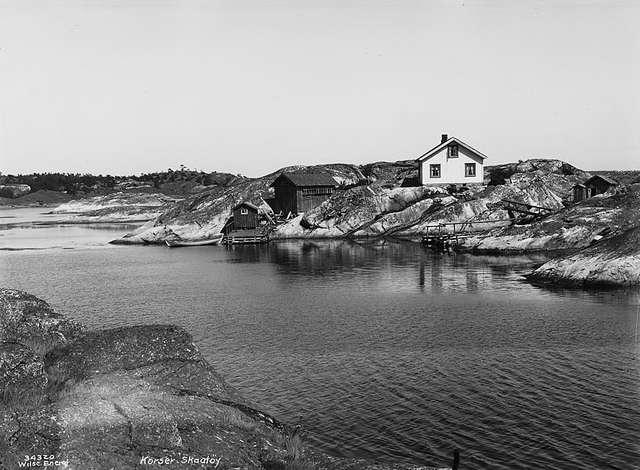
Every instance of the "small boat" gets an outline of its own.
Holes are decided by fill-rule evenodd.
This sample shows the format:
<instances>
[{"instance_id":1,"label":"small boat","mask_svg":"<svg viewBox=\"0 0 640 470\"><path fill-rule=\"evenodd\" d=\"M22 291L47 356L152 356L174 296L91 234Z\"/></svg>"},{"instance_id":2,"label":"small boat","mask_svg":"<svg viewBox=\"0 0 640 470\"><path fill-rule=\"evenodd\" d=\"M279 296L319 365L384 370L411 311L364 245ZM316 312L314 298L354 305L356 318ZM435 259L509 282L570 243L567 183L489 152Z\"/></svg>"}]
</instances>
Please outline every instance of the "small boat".
<instances>
[{"instance_id":1,"label":"small boat","mask_svg":"<svg viewBox=\"0 0 640 470\"><path fill-rule=\"evenodd\" d=\"M165 244L169 247L173 248L174 247L202 246L205 245L216 245L220 243L223 237L222 233L220 235L213 238L200 240L184 240L180 239L170 240L165 240Z\"/></svg>"}]
</instances>

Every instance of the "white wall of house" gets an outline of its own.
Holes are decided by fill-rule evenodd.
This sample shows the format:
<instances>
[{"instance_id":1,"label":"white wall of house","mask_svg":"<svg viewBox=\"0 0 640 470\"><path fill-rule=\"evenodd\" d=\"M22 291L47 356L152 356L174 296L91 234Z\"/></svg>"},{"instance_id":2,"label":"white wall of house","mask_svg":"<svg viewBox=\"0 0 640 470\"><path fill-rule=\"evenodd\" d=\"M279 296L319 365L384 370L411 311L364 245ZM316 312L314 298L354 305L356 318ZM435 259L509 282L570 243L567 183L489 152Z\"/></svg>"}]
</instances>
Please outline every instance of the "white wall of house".
<instances>
[{"instance_id":1,"label":"white wall of house","mask_svg":"<svg viewBox=\"0 0 640 470\"><path fill-rule=\"evenodd\" d=\"M422 185L447 184L470 184L483 183L484 175L483 162L482 158L469 151L461 145L458 145L458 157L449 157L447 147L442 148L439 152L420 162L421 167L420 172ZM465 176L465 163L476 163L476 177ZM440 178L432 178L430 168L431 164L440 164L441 174Z\"/></svg>"}]
</instances>

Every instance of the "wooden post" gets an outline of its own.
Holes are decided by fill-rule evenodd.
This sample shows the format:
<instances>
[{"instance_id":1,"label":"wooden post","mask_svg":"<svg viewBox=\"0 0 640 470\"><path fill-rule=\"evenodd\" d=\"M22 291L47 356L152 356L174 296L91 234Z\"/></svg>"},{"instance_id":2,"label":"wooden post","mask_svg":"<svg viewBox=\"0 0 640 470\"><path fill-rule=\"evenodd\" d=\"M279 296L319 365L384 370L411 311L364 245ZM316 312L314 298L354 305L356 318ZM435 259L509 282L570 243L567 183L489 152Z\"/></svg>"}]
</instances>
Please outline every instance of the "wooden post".
<instances>
[{"instance_id":1,"label":"wooden post","mask_svg":"<svg viewBox=\"0 0 640 470\"><path fill-rule=\"evenodd\" d=\"M459 450L455 448L454 452L452 468L452 470L458 470L459 466L460 456Z\"/></svg>"}]
</instances>

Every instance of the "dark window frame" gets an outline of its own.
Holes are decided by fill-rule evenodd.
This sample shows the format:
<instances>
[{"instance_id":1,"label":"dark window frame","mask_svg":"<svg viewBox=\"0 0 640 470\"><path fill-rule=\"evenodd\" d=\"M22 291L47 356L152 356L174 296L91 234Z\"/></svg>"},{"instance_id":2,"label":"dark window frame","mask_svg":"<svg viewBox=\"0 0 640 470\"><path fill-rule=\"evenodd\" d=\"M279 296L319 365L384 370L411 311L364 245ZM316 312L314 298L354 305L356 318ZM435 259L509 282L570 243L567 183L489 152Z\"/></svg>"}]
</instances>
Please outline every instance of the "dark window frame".
<instances>
[{"instance_id":1,"label":"dark window frame","mask_svg":"<svg viewBox=\"0 0 640 470\"><path fill-rule=\"evenodd\" d=\"M429 175L430 173L430 178L440 178L442 177L441 164L430 164L430 170ZM434 170L438 170L436 171L434 172ZM434 174L434 173L436 173L438 174Z\"/></svg>"},{"instance_id":2,"label":"dark window frame","mask_svg":"<svg viewBox=\"0 0 640 470\"><path fill-rule=\"evenodd\" d=\"M448 146L448 156L451 158L457 158L459 155L459 151L458 146L457 144L453 144Z\"/></svg>"},{"instance_id":3,"label":"dark window frame","mask_svg":"<svg viewBox=\"0 0 640 470\"><path fill-rule=\"evenodd\" d=\"M477 167L476 163L465 163L465 177L473 177L477 176Z\"/></svg>"}]
</instances>

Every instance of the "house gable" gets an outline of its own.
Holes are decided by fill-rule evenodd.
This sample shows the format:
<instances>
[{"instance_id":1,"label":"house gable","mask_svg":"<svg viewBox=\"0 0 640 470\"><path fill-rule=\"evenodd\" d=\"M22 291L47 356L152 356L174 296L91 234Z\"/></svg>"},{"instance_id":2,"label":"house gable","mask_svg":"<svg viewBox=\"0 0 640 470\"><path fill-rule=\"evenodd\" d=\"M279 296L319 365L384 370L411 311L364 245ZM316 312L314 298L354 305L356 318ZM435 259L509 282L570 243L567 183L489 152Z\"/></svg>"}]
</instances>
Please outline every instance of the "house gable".
<instances>
[{"instance_id":1,"label":"house gable","mask_svg":"<svg viewBox=\"0 0 640 470\"><path fill-rule=\"evenodd\" d=\"M461 140L455 137L451 137L433 148L416 159L417 162L421 162L430 158L438 154L443 150L446 150L451 144L457 144L459 151L462 151L466 155L480 162L487 158L486 156Z\"/></svg>"},{"instance_id":2,"label":"house gable","mask_svg":"<svg viewBox=\"0 0 640 470\"><path fill-rule=\"evenodd\" d=\"M419 180L422 185L483 184L484 178L484 161L487 157L483 154L466 143L455 137L448 138L443 134L441 143L416 159L419 166Z\"/></svg>"}]
</instances>

